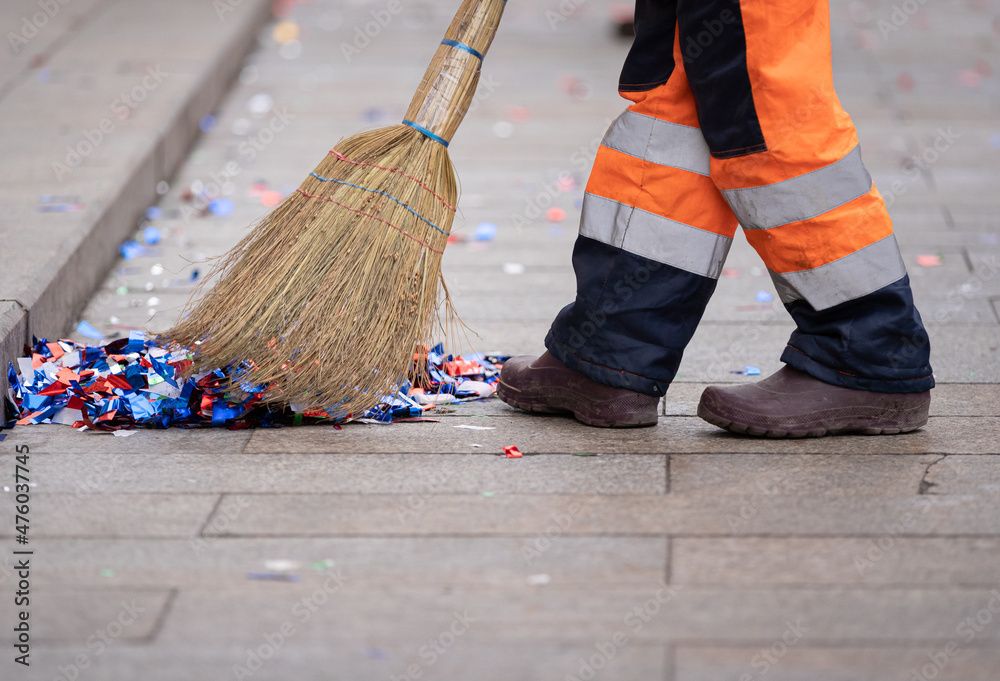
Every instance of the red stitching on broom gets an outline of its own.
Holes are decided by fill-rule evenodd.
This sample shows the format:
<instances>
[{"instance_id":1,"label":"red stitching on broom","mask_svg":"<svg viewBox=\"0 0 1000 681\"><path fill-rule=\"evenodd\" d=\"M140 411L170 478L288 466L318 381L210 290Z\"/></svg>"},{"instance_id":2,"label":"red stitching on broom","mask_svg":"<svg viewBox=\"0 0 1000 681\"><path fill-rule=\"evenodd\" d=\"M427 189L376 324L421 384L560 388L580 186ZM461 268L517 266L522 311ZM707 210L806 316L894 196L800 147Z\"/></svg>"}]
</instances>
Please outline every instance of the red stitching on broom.
<instances>
[{"instance_id":1,"label":"red stitching on broom","mask_svg":"<svg viewBox=\"0 0 1000 681\"><path fill-rule=\"evenodd\" d=\"M405 237L415 241L434 253L443 254L444 249L436 249L424 241L410 234L401 228L373 214L362 211L351 207L343 203L330 198L311 194L301 189L296 189L297 192L309 199L316 199L334 204L339 207L362 216L373 219L397 231Z\"/></svg>"},{"instance_id":2,"label":"red stitching on broom","mask_svg":"<svg viewBox=\"0 0 1000 681\"><path fill-rule=\"evenodd\" d=\"M365 167L373 167L400 175L415 182L424 189L433 195L444 206L453 211L457 210L455 206L451 204L442 196L435 191L421 180L404 172L399 167L389 167L374 163L358 161L350 158L335 149L331 149L327 155L335 155L340 160L356 166Z\"/></svg>"}]
</instances>

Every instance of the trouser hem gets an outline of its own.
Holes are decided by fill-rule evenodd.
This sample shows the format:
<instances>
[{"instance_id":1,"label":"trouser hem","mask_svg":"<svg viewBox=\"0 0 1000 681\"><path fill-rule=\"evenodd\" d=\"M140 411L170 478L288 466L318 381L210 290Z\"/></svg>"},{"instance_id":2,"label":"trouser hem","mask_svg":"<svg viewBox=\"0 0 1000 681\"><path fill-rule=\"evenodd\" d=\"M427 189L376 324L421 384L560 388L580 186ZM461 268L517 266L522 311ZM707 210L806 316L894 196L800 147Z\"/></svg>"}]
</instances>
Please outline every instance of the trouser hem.
<instances>
[{"instance_id":1,"label":"trouser hem","mask_svg":"<svg viewBox=\"0 0 1000 681\"><path fill-rule=\"evenodd\" d=\"M788 344L780 358L782 362L817 379L826 383L852 389L886 393L916 393L928 391L935 386L933 375L891 380L870 378L845 372L823 364L815 360L796 347Z\"/></svg>"},{"instance_id":2,"label":"trouser hem","mask_svg":"<svg viewBox=\"0 0 1000 681\"><path fill-rule=\"evenodd\" d=\"M665 394L671 381L658 380L632 372L607 366L582 356L579 351L573 349L565 342L558 338L554 331L550 330L545 339L545 347L554 356L569 368L582 374L595 382L614 387L653 396L661 396Z\"/></svg>"}]
</instances>

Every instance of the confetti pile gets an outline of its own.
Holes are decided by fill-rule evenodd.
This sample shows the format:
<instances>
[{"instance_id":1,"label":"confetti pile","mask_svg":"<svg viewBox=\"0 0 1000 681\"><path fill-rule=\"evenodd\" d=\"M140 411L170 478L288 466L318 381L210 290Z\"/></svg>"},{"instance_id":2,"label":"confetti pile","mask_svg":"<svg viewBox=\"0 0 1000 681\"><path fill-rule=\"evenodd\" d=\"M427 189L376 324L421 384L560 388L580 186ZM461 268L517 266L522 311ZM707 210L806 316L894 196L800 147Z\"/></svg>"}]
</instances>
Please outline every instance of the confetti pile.
<instances>
[{"instance_id":1,"label":"confetti pile","mask_svg":"<svg viewBox=\"0 0 1000 681\"><path fill-rule=\"evenodd\" d=\"M440 404L473 400L493 396L505 356L496 354L457 356L445 354L442 345L414 355L416 385L407 384L360 417L328 410L305 410L262 403L267 387L249 381L247 364L183 377L193 364L193 354L186 348L156 346L143 332L133 331L129 336L104 345L91 346L67 340L36 340L29 356L8 365L9 398L17 415L16 425L59 423L81 430L119 431L137 428L198 427L226 427L232 429L325 423L338 424L353 420L384 423L420 416Z\"/></svg>"}]
</instances>

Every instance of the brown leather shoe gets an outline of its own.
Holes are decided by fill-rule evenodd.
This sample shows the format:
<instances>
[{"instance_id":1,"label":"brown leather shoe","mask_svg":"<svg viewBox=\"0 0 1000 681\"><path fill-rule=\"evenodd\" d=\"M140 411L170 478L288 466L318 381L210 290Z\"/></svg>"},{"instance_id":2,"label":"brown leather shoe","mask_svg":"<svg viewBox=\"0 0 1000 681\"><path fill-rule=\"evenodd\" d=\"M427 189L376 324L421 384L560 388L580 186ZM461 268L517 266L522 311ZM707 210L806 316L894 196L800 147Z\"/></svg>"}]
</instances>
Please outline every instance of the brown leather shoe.
<instances>
[{"instance_id":1,"label":"brown leather shoe","mask_svg":"<svg viewBox=\"0 0 1000 681\"><path fill-rule=\"evenodd\" d=\"M547 351L540 357L520 356L509 359L503 366L497 390L498 397L511 406L532 413L571 414L580 422L597 427L633 427L652 426L657 424L659 398L597 383L566 366Z\"/></svg>"},{"instance_id":2,"label":"brown leather shoe","mask_svg":"<svg viewBox=\"0 0 1000 681\"><path fill-rule=\"evenodd\" d=\"M772 438L819 437L831 434L899 434L919 429L927 423L931 392L896 394L850 389L825 383L786 365L773 375L754 384L706 388L699 403L698 415L706 421L731 432Z\"/></svg>"}]
</instances>

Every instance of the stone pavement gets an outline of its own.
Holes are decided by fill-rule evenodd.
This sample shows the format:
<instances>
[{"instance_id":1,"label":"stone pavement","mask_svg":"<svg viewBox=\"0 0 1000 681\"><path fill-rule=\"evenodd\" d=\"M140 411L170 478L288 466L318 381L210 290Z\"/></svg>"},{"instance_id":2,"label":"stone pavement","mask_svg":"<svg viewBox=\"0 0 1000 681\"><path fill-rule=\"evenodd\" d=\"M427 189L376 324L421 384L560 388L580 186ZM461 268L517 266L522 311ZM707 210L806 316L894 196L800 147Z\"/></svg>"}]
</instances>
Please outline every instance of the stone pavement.
<instances>
[{"instance_id":1,"label":"stone pavement","mask_svg":"<svg viewBox=\"0 0 1000 681\"><path fill-rule=\"evenodd\" d=\"M620 433L588 429L563 418L530 418L492 401L439 410L436 423L254 431L144 431L124 439L47 427L16 428L0 444L3 471L12 470L15 445L30 445L33 480L33 668L3 678L90 679L599 679L837 681L994 680L1000 665L1000 202L995 191L1000 149L997 11L986 2L905 3L833 0L835 67L842 97L860 127L866 162L889 201L920 307L931 333L938 386L928 428L906 436L775 442L728 436L693 416L705 383L756 380L739 374L749 365L771 372L791 327L756 256L741 237L655 428ZM267 31L154 213L162 241L117 264L80 317L112 337L135 325L162 329L177 314L205 257L223 252L342 135L400 118L454 4L374 2L296 4L289 23ZM569 258L591 155L608 122L624 107L613 91L626 46L607 25L611 2L512 3L486 67L479 100L452 146L464 189L456 232L471 237L483 221L497 224L496 240L455 243L445 253L446 275L470 334L448 340L450 348L538 353L547 324L574 291ZM528 453L518 461L497 456L508 443ZM561 222L546 219L552 206L567 212Z\"/></svg>"}]
</instances>

